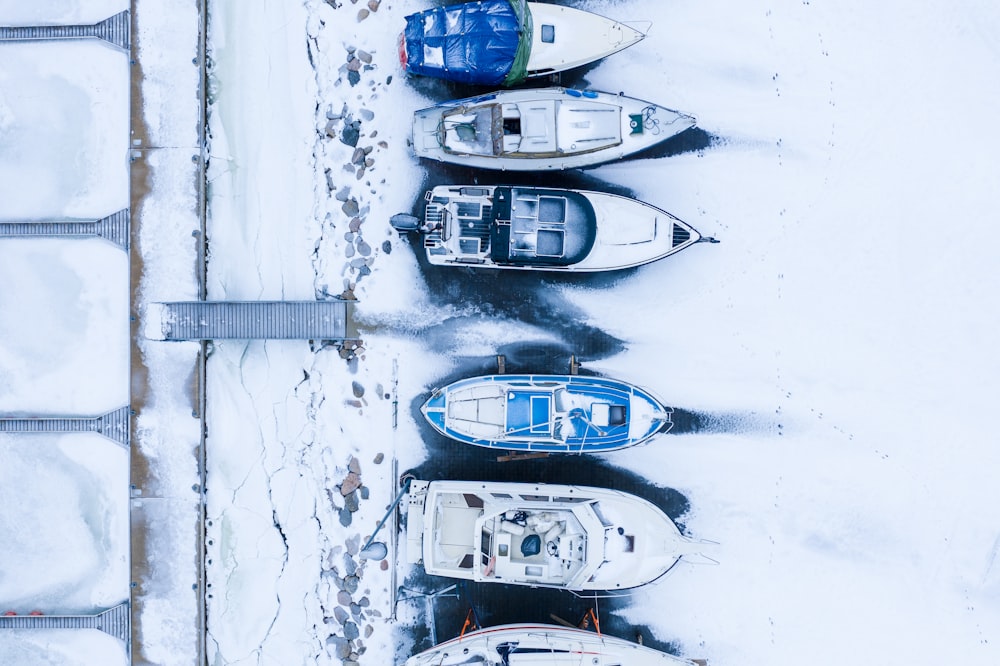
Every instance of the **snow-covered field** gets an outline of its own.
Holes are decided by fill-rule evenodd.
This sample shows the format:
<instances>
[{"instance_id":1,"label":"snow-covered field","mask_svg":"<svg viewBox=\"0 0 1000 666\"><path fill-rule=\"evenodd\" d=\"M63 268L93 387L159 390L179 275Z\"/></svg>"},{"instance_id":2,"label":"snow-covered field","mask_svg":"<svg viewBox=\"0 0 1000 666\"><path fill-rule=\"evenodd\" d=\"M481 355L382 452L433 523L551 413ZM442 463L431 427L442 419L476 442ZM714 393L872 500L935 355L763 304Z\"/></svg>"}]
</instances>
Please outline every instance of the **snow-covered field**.
<instances>
[{"instance_id":1,"label":"snow-covered field","mask_svg":"<svg viewBox=\"0 0 1000 666\"><path fill-rule=\"evenodd\" d=\"M836 664L859 659L891 664L930 664L950 660L985 666L1000 663L1000 492L994 479L1000 458L990 424L991 403L1000 392L995 263L1000 97L1000 10L988 1L849 3L608 0L566 3L617 18L653 21L647 40L585 72L585 85L653 100L697 116L700 140L675 155L601 166L587 175L625 188L721 240L607 281L540 279L545 293L508 283L536 299L529 311L495 303L505 281L427 272L387 224L390 214L408 210L434 172L407 152L408 114L432 99L398 70L395 42L404 15L429 3L381 3L373 13L362 2L253 3L214 0L210 3L209 298L308 299L353 289L365 344L353 359L295 342L217 343L208 362L208 643L210 664L335 663L364 647L359 663L390 664L411 649L402 629L427 623L414 605L402 605L398 622L389 620L393 569L356 556L395 491L395 472L422 464L427 450L408 406L465 362L523 342L581 351L587 369L634 382L697 416L700 427L607 457L613 464L683 493L691 509L681 518L690 536L717 541L718 566L685 566L615 612L688 657L706 657L714 664ZM177 395L189 375L193 347L144 342L155 398L140 419L144 450L166 468L164 484L180 492L198 480L190 446L197 434ZM194 297L189 258L192 200L179 161L165 151L150 200L161 236L145 237L143 302ZM147 31L144 58L157 62L158 97L144 118L153 137L191 152L194 20L139 6L139 25L185 35L186 48L166 49ZM194 596L179 574L145 611L144 655L160 664L193 662ZM163 567L184 573L194 560L190 523L179 522L177 539L161 542ZM602 346L573 336L574 329L623 343ZM8 103L0 105L0 136L11 126ZM469 282L490 288L473 298L460 297ZM53 278L35 289L52 292L70 278ZM19 388L0 375L0 397ZM357 129L357 146L343 143L344 130ZM10 345L5 307L0 344ZM22 274L0 267L8 285Z\"/></svg>"}]
</instances>

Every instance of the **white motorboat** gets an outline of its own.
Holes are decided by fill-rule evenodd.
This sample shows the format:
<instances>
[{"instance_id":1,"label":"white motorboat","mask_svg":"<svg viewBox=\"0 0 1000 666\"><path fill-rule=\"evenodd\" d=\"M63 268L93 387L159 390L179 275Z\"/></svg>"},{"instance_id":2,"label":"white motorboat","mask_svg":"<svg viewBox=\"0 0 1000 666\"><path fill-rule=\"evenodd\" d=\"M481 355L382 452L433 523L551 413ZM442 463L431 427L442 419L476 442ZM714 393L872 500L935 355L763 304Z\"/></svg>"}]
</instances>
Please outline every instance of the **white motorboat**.
<instances>
[{"instance_id":1,"label":"white motorboat","mask_svg":"<svg viewBox=\"0 0 1000 666\"><path fill-rule=\"evenodd\" d=\"M666 574L685 554L692 554L696 545L681 535L673 521L647 500L616 490L569 485L462 481L413 481L406 496L407 518L407 560L412 563L422 562L428 574L476 581L556 588L578 591L622 590L649 583Z\"/></svg>"},{"instance_id":2,"label":"white motorboat","mask_svg":"<svg viewBox=\"0 0 1000 666\"><path fill-rule=\"evenodd\" d=\"M625 24L590 12L554 4L511 0L479 0L433 8L407 16L399 47L400 62L409 73L480 85L514 85L530 78L545 76L590 63L618 52L642 40L646 34Z\"/></svg>"},{"instance_id":3,"label":"white motorboat","mask_svg":"<svg viewBox=\"0 0 1000 666\"><path fill-rule=\"evenodd\" d=\"M589 191L531 187L491 186L439 186L427 192L424 221L408 215L393 216L392 224L401 231L420 231L427 259L432 265L563 272L593 272L629 268L667 257L703 240L698 231L673 215L646 203L612 194Z\"/></svg>"},{"instance_id":4,"label":"white motorboat","mask_svg":"<svg viewBox=\"0 0 1000 666\"><path fill-rule=\"evenodd\" d=\"M500 91L477 97L450 101L417 111L413 119L412 146L418 157L479 168L519 171L555 170L590 166L622 158L644 150L694 126L695 118L674 110L620 94L552 87Z\"/></svg>"},{"instance_id":5,"label":"white motorboat","mask_svg":"<svg viewBox=\"0 0 1000 666\"><path fill-rule=\"evenodd\" d=\"M512 624L486 628L464 634L411 657L406 661L405 666L607 666L626 664L630 666L695 666L695 662L658 651L632 642L582 629L542 624Z\"/></svg>"}]
</instances>

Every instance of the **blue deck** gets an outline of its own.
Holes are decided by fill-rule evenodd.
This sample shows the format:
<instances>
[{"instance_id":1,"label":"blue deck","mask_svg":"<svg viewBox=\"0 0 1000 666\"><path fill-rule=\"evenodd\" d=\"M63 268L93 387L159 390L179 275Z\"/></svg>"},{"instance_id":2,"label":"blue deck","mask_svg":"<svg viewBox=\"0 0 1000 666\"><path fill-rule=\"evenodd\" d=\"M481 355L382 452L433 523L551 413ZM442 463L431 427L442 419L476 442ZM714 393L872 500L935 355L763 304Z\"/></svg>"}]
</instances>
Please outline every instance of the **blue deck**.
<instances>
[{"instance_id":1,"label":"blue deck","mask_svg":"<svg viewBox=\"0 0 1000 666\"><path fill-rule=\"evenodd\" d=\"M463 442L486 447L517 451L594 453L619 449L644 441L659 429L661 422L654 422L647 428L630 438L631 402L634 396L648 403L654 409L668 415L669 411L644 390L617 380L597 377L538 375L494 375L460 380L435 393L425 406L425 415L433 426L445 435ZM486 385L504 384L504 434L494 439L476 438L444 421L448 393Z\"/></svg>"}]
</instances>

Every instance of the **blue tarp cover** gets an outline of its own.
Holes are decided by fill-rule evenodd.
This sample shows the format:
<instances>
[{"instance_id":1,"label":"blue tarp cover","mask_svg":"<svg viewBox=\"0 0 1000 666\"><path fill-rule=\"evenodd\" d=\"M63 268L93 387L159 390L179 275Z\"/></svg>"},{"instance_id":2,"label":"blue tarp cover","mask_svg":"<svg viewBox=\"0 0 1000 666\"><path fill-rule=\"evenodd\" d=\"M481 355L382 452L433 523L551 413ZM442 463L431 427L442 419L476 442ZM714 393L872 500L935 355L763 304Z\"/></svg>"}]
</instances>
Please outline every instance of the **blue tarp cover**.
<instances>
[{"instance_id":1,"label":"blue tarp cover","mask_svg":"<svg viewBox=\"0 0 1000 666\"><path fill-rule=\"evenodd\" d=\"M406 68L411 73L449 79L464 83L486 85L509 84L523 79L530 42L530 16L520 16L521 3L516 0L485 0L427 10L406 17L405 36Z\"/></svg>"}]
</instances>

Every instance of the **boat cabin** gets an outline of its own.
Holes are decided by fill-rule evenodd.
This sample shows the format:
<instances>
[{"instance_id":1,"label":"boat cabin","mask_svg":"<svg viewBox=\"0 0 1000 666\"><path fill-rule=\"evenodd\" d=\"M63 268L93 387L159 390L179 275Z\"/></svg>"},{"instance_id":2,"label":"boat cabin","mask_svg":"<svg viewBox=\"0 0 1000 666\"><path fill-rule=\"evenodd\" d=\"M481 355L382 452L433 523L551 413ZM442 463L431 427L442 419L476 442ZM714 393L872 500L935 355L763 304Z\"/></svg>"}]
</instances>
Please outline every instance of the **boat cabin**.
<instances>
[{"instance_id":1,"label":"boat cabin","mask_svg":"<svg viewBox=\"0 0 1000 666\"><path fill-rule=\"evenodd\" d=\"M500 187L461 187L450 196L431 196L425 211L425 221L435 228L424 237L425 246L432 256L436 254L453 257L455 261L470 263L484 263L488 261L503 265L542 265L565 266L580 262L591 252L597 235L596 216L593 206L583 195L571 191Z\"/></svg>"},{"instance_id":2,"label":"boat cabin","mask_svg":"<svg viewBox=\"0 0 1000 666\"><path fill-rule=\"evenodd\" d=\"M542 99L505 103L491 102L473 106L462 106L443 113L438 139L442 148L448 153L513 158L536 158L585 153L609 148L622 143L621 107L595 102L587 98L566 95L566 99Z\"/></svg>"}]
</instances>

